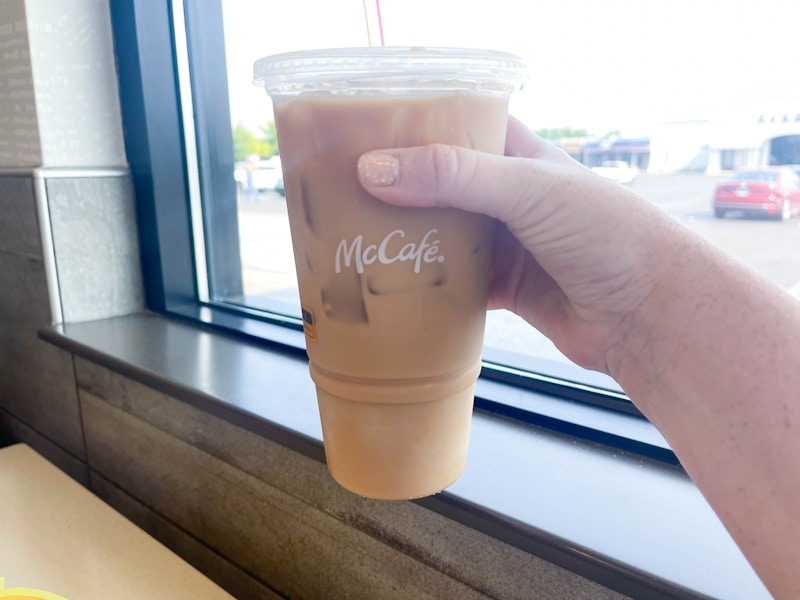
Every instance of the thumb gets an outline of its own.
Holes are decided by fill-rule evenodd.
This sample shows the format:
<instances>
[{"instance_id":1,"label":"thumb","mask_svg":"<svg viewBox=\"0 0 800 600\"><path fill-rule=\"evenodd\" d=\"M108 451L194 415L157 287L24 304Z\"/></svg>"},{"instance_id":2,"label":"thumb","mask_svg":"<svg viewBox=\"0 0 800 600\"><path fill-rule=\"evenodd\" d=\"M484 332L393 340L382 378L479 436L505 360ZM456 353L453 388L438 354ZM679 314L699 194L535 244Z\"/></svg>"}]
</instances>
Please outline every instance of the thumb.
<instances>
[{"instance_id":1,"label":"thumb","mask_svg":"<svg viewBox=\"0 0 800 600\"><path fill-rule=\"evenodd\" d=\"M369 193L390 204L420 207L451 207L484 214L507 221L531 200L530 172L532 160L494 155L456 146L433 144L419 147L373 151L363 154L358 161L358 176L362 185Z\"/></svg>"}]
</instances>

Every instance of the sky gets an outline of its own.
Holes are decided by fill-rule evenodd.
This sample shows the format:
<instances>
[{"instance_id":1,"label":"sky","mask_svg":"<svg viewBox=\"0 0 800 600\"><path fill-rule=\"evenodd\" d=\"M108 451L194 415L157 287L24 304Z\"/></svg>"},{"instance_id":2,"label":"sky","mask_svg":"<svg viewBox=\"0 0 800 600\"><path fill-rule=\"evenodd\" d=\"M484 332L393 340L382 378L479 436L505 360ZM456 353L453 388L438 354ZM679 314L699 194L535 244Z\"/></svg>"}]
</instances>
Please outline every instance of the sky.
<instances>
[{"instance_id":1,"label":"sky","mask_svg":"<svg viewBox=\"0 0 800 600\"><path fill-rule=\"evenodd\" d=\"M647 135L654 123L676 120L719 119L791 109L800 114L800 2L781 0L740 1L736 0L566 0L545 2L536 0L379 0L385 44L483 48L516 53L526 61L531 76L522 90L513 94L509 111L532 128L561 127L583 128L598 136L617 129L625 136ZM252 66L256 59L281 52L328 47L379 45L375 0L223 0L232 120L255 128L271 119L271 104L264 90L252 85Z\"/></svg>"}]
</instances>

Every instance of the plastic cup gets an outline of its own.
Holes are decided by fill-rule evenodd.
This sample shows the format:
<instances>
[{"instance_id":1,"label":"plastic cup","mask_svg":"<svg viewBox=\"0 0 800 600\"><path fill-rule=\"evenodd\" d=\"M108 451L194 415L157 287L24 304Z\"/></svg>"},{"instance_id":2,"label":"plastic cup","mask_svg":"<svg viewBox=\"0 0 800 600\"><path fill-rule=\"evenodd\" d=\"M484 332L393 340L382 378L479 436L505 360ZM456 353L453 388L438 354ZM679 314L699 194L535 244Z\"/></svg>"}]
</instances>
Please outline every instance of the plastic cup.
<instances>
[{"instance_id":1,"label":"plastic cup","mask_svg":"<svg viewBox=\"0 0 800 600\"><path fill-rule=\"evenodd\" d=\"M333 478L350 491L372 498L409 499L437 493L455 481L466 465L475 382L480 371L494 222L490 218L457 210L391 207L366 193L357 180L357 159L367 150L443 142L501 154L504 148L509 96L524 78L524 65L518 57L504 53L469 49L379 47L308 51L267 57L255 62L255 82L265 87L273 102L311 374L316 386L327 462Z\"/></svg>"}]
</instances>

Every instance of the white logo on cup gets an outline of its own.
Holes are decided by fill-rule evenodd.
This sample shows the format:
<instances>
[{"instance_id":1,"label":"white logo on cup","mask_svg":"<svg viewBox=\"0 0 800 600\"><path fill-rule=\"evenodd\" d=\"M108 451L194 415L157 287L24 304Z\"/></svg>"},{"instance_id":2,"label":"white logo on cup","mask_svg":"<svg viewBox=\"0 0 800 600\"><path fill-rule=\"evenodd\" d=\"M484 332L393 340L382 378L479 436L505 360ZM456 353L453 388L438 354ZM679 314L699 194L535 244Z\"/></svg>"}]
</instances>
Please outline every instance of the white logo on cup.
<instances>
[{"instance_id":1,"label":"white logo on cup","mask_svg":"<svg viewBox=\"0 0 800 600\"><path fill-rule=\"evenodd\" d=\"M358 274L364 273L364 268L377 262L387 265L396 262L414 261L414 273L419 273L422 263L445 262L445 257L439 254L439 239L429 239L436 234L438 230L434 229L429 230L418 244L412 242L402 246L396 254L390 254L389 242L395 237L406 238L404 230L398 229L391 232L378 244L373 244L363 247L363 233L356 236L349 245L345 238L338 244L335 260L335 273L340 273L343 268L347 268L354 264Z\"/></svg>"}]
</instances>

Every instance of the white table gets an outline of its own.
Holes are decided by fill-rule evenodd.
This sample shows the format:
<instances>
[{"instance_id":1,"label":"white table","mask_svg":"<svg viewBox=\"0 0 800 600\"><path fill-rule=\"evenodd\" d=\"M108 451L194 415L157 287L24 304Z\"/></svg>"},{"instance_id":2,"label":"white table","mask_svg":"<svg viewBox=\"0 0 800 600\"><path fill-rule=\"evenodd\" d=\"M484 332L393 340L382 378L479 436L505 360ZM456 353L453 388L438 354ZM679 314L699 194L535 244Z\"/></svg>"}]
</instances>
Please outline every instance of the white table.
<instances>
[{"instance_id":1,"label":"white table","mask_svg":"<svg viewBox=\"0 0 800 600\"><path fill-rule=\"evenodd\" d=\"M119 600L166 599L229 599L233 598L208 578L47 461L25 444L17 444L0 449L0 589L29 588L46 591L71 600L114 599Z\"/></svg>"}]
</instances>

